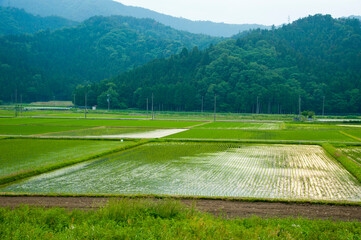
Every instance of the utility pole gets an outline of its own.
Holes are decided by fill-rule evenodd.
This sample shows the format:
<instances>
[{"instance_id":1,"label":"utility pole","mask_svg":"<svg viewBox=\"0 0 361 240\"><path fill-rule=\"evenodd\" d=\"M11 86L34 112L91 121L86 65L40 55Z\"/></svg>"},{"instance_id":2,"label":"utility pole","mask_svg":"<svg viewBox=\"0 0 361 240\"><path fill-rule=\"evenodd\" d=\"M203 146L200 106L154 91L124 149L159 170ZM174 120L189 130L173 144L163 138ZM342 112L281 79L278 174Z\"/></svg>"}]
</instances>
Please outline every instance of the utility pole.
<instances>
[{"instance_id":1,"label":"utility pole","mask_svg":"<svg viewBox=\"0 0 361 240\"><path fill-rule=\"evenodd\" d=\"M107 94L108 110L109 113L110 107L110 94Z\"/></svg>"},{"instance_id":2,"label":"utility pole","mask_svg":"<svg viewBox=\"0 0 361 240\"><path fill-rule=\"evenodd\" d=\"M256 114L259 114L259 96L257 96L257 101L256 110Z\"/></svg>"},{"instance_id":3,"label":"utility pole","mask_svg":"<svg viewBox=\"0 0 361 240\"><path fill-rule=\"evenodd\" d=\"M22 116L22 93L20 96L20 116Z\"/></svg>"},{"instance_id":4,"label":"utility pole","mask_svg":"<svg viewBox=\"0 0 361 240\"><path fill-rule=\"evenodd\" d=\"M152 120L154 120L154 96L152 92Z\"/></svg>"},{"instance_id":5,"label":"utility pole","mask_svg":"<svg viewBox=\"0 0 361 240\"><path fill-rule=\"evenodd\" d=\"M17 89L15 89L15 117L17 117Z\"/></svg>"},{"instance_id":6,"label":"utility pole","mask_svg":"<svg viewBox=\"0 0 361 240\"><path fill-rule=\"evenodd\" d=\"M148 116L148 98L146 98L146 106L147 118Z\"/></svg>"},{"instance_id":7,"label":"utility pole","mask_svg":"<svg viewBox=\"0 0 361 240\"><path fill-rule=\"evenodd\" d=\"M74 94L74 100L73 103L75 107L76 105L75 101L76 97L76 94Z\"/></svg>"},{"instance_id":8,"label":"utility pole","mask_svg":"<svg viewBox=\"0 0 361 240\"><path fill-rule=\"evenodd\" d=\"M301 98L299 94L299 116L301 116Z\"/></svg>"},{"instance_id":9,"label":"utility pole","mask_svg":"<svg viewBox=\"0 0 361 240\"><path fill-rule=\"evenodd\" d=\"M216 93L214 96L214 123L216 120Z\"/></svg>"},{"instance_id":10,"label":"utility pole","mask_svg":"<svg viewBox=\"0 0 361 240\"><path fill-rule=\"evenodd\" d=\"M204 101L204 97L202 96L201 109L201 113L203 113Z\"/></svg>"},{"instance_id":11,"label":"utility pole","mask_svg":"<svg viewBox=\"0 0 361 240\"><path fill-rule=\"evenodd\" d=\"M85 95L85 119L87 116L87 90L86 88Z\"/></svg>"},{"instance_id":12,"label":"utility pole","mask_svg":"<svg viewBox=\"0 0 361 240\"><path fill-rule=\"evenodd\" d=\"M324 112L325 102L325 96L323 96L323 101L322 112L322 116L324 116Z\"/></svg>"}]
</instances>

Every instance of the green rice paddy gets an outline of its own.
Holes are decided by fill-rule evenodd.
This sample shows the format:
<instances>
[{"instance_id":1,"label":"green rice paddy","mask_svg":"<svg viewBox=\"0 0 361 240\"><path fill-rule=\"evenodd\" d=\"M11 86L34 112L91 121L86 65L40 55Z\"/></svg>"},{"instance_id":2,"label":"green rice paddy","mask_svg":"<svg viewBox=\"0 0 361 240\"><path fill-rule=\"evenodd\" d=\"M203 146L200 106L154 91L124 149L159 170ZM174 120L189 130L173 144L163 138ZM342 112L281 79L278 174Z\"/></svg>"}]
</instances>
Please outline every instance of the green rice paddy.
<instances>
[{"instance_id":1,"label":"green rice paddy","mask_svg":"<svg viewBox=\"0 0 361 240\"><path fill-rule=\"evenodd\" d=\"M361 201L361 184L335 160L328 157L322 148L318 146L298 145L253 145L219 144L169 143L152 143L120 153L34 177L28 180L2 188L1 192L36 193L106 193L129 194L155 194L178 195L265 198L290 199L333 200Z\"/></svg>"},{"instance_id":2,"label":"green rice paddy","mask_svg":"<svg viewBox=\"0 0 361 240\"><path fill-rule=\"evenodd\" d=\"M107 127L97 127L95 128L77 130L65 132L54 133L46 134L48 136L100 136L119 135L133 133L141 133L153 131L155 130L152 128L127 128Z\"/></svg>"},{"instance_id":3,"label":"green rice paddy","mask_svg":"<svg viewBox=\"0 0 361 240\"><path fill-rule=\"evenodd\" d=\"M53 126L23 125L0 125L0 135L36 135L40 134L51 133L69 131L76 130L85 129L88 127L81 126L75 127L77 126Z\"/></svg>"},{"instance_id":4,"label":"green rice paddy","mask_svg":"<svg viewBox=\"0 0 361 240\"><path fill-rule=\"evenodd\" d=\"M67 161L68 160L95 154L100 152L131 143L132 142L107 141L73 140L69 141L65 140L55 140L33 139L4 139L0 141L0 177L13 174L20 172L25 171L55 163Z\"/></svg>"},{"instance_id":5,"label":"green rice paddy","mask_svg":"<svg viewBox=\"0 0 361 240\"><path fill-rule=\"evenodd\" d=\"M45 119L37 118L0 118L0 126L5 125L30 125L53 126L79 126L92 127L103 126L126 127L142 127L165 128L185 128L200 124L205 122L197 121L181 121L153 120L123 120L101 119L55 119L43 118Z\"/></svg>"},{"instance_id":6,"label":"green rice paddy","mask_svg":"<svg viewBox=\"0 0 361 240\"><path fill-rule=\"evenodd\" d=\"M166 137L168 138L189 139L215 139L222 140L226 139L241 140L278 140L285 141L289 140L296 141L329 141L352 142L357 142L359 141L343 134L338 131L332 130L324 130L320 129L316 131L296 130L254 130L220 129L190 129L190 130L172 135Z\"/></svg>"}]
</instances>

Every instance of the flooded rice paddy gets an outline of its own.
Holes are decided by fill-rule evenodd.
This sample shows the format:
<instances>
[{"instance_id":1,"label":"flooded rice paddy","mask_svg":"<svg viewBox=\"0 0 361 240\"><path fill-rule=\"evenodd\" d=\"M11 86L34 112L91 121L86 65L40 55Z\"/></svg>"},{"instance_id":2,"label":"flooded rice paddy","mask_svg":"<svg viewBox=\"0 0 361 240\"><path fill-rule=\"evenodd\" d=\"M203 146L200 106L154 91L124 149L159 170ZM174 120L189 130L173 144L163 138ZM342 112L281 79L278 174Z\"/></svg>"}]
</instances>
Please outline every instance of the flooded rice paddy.
<instances>
[{"instance_id":1,"label":"flooded rice paddy","mask_svg":"<svg viewBox=\"0 0 361 240\"><path fill-rule=\"evenodd\" d=\"M1 192L54 193L105 193L128 194L157 194L238 197L297 199L361 201L361 184L337 162L329 157L321 147L305 145L250 145L228 144L164 143L151 143L123 152L42 175L0 189Z\"/></svg>"}]
</instances>

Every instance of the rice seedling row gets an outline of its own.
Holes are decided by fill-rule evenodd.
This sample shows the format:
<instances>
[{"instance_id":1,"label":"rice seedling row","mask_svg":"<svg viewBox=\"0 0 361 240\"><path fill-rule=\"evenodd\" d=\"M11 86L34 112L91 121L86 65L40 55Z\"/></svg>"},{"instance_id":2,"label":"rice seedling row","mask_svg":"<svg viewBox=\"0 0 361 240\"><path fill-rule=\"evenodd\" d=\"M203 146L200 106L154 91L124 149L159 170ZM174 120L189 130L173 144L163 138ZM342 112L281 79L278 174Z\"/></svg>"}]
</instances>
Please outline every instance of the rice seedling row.
<instances>
[{"instance_id":1,"label":"rice seedling row","mask_svg":"<svg viewBox=\"0 0 361 240\"><path fill-rule=\"evenodd\" d=\"M11 185L0 190L4 192L53 193L106 193L129 194L155 194L238 197L293 199L361 201L361 184L335 160L330 158L320 146L302 145L250 145L228 144L164 143L150 143L137 148L57 171L32 178L23 182Z\"/></svg>"}]
</instances>

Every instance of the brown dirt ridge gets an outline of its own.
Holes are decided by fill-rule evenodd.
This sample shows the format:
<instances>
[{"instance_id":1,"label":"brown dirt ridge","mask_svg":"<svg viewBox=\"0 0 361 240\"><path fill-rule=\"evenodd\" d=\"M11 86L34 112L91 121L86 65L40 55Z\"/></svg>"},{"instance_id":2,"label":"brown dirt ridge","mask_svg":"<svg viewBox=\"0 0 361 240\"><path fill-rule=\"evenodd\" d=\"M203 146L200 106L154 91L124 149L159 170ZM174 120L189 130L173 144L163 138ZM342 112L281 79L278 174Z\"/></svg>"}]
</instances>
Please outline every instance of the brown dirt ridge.
<instances>
[{"instance_id":1,"label":"brown dirt ridge","mask_svg":"<svg viewBox=\"0 0 361 240\"><path fill-rule=\"evenodd\" d=\"M274 217L279 217L283 218L290 217L302 217L310 219L328 219L344 221L361 221L361 206L328 205L305 203L291 203L269 202L249 202L222 200L214 200L198 199L196 200L184 199L179 200L189 206L195 205L198 210L204 211L227 218L243 218L253 216L257 216L265 218ZM95 209L105 205L111 198L101 197L61 197L39 196L0 196L0 207L7 207L14 208L23 205L27 205L38 206L47 208L54 207L58 207L70 209L85 209L83 210Z\"/></svg>"}]
</instances>

